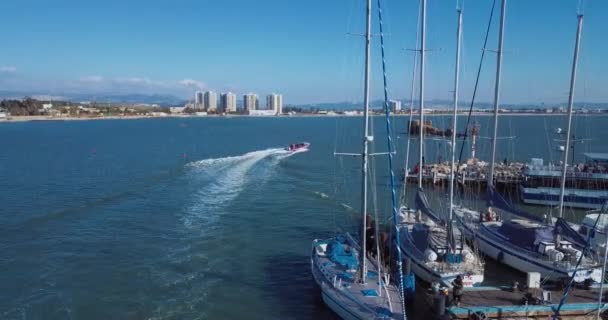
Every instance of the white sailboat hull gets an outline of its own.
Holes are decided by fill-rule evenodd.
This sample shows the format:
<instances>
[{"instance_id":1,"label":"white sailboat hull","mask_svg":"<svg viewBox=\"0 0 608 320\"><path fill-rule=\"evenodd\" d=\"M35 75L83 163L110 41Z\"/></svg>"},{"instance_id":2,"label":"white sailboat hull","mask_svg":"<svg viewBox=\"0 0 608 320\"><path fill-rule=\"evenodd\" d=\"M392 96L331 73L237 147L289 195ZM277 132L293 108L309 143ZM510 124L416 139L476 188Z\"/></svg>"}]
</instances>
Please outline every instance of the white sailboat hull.
<instances>
[{"instance_id":1,"label":"white sailboat hull","mask_svg":"<svg viewBox=\"0 0 608 320\"><path fill-rule=\"evenodd\" d=\"M540 273L542 278L546 278L555 279L563 277L570 277L576 269L574 263L570 268L560 266L545 260L538 259L514 250L506 246L501 242L497 241L492 241L485 236L478 233L475 239L476 245L480 252L506 265L525 273L530 272L536 272ZM589 278L598 283L602 280L601 268L589 268L587 269L579 269L576 273L574 280L576 282L582 282Z\"/></svg>"},{"instance_id":2,"label":"white sailboat hull","mask_svg":"<svg viewBox=\"0 0 608 320\"><path fill-rule=\"evenodd\" d=\"M411 259L412 263L411 264L412 271L422 280L430 284L435 282L440 284L442 286L450 288L453 287L452 283L458 274L462 276L465 287L472 287L476 285L480 285L484 279L484 274L478 274L468 275L466 274L454 273L447 275L434 272L428 270L428 268L424 267L424 263L416 260L412 258L403 250L401 251L405 253L406 257Z\"/></svg>"},{"instance_id":3,"label":"white sailboat hull","mask_svg":"<svg viewBox=\"0 0 608 320\"><path fill-rule=\"evenodd\" d=\"M323 301L328 307L343 319L354 319L358 320L375 319L405 319L405 316L400 312L402 304L399 294L399 290L394 286L390 285L379 288L378 283L379 279L376 277L368 279L367 284L361 284L352 280L348 280L343 277L345 273L350 273L350 271L341 271L335 267L335 264L330 261L319 244L324 240L314 240L311 260L311 270L315 281L321 290ZM376 291L379 296L366 296L363 292L371 289ZM368 271L377 274L377 270L370 260Z\"/></svg>"},{"instance_id":4,"label":"white sailboat hull","mask_svg":"<svg viewBox=\"0 0 608 320\"><path fill-rule=\"evenodd\" d=\"M321 290L322 292L322 298L325 304L335 313L341 318L347 320L359 320L364 319L354 315L344 308L341 304L337 303L337 298L334 292L330 292L334 290L327 287L329 286L322 286Z\"/></svg>"},{"instance_id":5,"label":"white sailboat hull","mask_svg":"<svg viewBox=\"0 0 608 320\"><path fill-rule=\"evenodd\" d=\"M435 282L449 288L453 287L452 283L458 275L462 276L465 287L471 287L479 285L483 282L484 278L483 266L472 267L475 265L465 262L457 263L448 265L439 263L425 261L424 255L416 249L416 245L412 241L408 239L409 233L408 225L404 225L403 235L401 246L401 250L405 257L411 261L411 269L420 279L430 284Z\"/></svg>"}]
</instances>

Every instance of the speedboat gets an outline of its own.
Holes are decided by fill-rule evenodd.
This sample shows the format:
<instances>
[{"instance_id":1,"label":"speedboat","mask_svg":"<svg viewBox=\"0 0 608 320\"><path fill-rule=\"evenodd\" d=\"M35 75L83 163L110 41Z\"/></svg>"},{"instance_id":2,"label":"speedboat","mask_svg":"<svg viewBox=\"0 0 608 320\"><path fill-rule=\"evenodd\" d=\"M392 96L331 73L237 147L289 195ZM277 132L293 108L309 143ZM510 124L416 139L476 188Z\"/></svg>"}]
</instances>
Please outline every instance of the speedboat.
<instances>
[{"instance_id":1,"label":"speedboat","mask_svg":"<svg viewBox=\"0 0 608 320\"><path fill-rule=\"evenodd\" d=\"M299 143L295 143L291 144L285 148L286 151L295 152L309 151L308 150L310 143L306 142L297 142Z\"/></svg>"}]
</instances>

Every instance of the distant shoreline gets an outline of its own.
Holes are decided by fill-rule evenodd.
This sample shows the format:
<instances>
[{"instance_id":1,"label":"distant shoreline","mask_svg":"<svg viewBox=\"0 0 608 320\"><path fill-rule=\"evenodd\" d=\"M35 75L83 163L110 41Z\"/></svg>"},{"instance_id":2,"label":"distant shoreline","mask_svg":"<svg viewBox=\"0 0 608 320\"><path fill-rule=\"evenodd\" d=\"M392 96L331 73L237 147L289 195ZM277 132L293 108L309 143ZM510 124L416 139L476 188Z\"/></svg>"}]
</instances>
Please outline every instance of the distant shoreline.
<instances>
[{"instance_id":1,"label":"distant shoreline","mask_svg":"<svg viewBox=\"0 0 608 320\"><path fill-rule=\"evenodd\" d=\"M318 117L359 117L363 114L347 114L311 114L299 113L301 114L276 116L234 114L224 115L205 115L201 116L197 115L172 114L164 116L155 115L151 116L140 115L134 116L111 116L89 117L64 117L42 116L13 116L4 119L0 119L0 123L19 122L54 121L83 121L106 120L126 120L149 119L178 118L302 118L307 117L311 118ZM499 113L499 116L566 116L566 113L535 113L516 112L512 113ZM576 113L575 116L608 116L608 113ZM447 116L453 114L449 112L439 112L435 113L426 113L425 116ZM471 116L492 116L492 113L482 112L473 112ZM409 114L398 114L392 116L401 117L409 117ZM469 113L459 113L458 116L467 116ZM372 116L384 116L384 114L372 114ZM414 113L412 117L417 118L418 113Z\"/></svg>"}]
</instances>

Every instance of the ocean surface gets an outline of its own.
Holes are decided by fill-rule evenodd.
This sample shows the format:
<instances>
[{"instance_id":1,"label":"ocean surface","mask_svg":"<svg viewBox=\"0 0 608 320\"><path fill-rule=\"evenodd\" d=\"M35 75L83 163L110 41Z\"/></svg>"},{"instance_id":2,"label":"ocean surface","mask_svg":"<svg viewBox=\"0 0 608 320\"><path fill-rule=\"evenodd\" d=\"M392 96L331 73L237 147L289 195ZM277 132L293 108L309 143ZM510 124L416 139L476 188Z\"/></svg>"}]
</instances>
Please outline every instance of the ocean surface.
<instances>
[{"instance_id":1,"label":"ocean surface","mask_svg":"<svg viewBox=\"0 0 608 320\"><path fill-rule=\"evenodd\" d=\"M0 275L0 319L336 319L335 315L323 305L310 273L309 253L312 239L330 237L339 230L357 232L360 202L359 158L335 158L333 152L360 152L362 121L361 117L235 118L198 118L0 123ZM533 156L559 162L555 128L565 128L564 116L505 116L500 119L498 159L526 161ZM583 151L608 152L608 117L575 117L576 137L593 139L575 144L575 160L582 161ZM389 217L387 158L380 156L373 159L370 211L376 211L381 220ZM392 125L397 143L396 171L399 177L404 166L406 117L396 117ZM427 140L426 160L448 159L450 146L443 140ZM374 117L374 152L387 151L384 118ZM482 129L477 155L484 159L489 153L488 129L491 117L476 117ZM488 260L487 273L490 284L498 275L522 276ZM291 155L282 149L288 144L299 141L311 142L311 151ZM434 205L445 206L445 189L434 189ZM430 117L437 127L448 128L449 117ZM410 157L417 158L417 143L412 142ZM468 158L471 147L466 143L463 154ZM570 212L572 219L580 218L580 212ZM547 208L531 207L541 214Z\"/></svg>"}]
</instances>

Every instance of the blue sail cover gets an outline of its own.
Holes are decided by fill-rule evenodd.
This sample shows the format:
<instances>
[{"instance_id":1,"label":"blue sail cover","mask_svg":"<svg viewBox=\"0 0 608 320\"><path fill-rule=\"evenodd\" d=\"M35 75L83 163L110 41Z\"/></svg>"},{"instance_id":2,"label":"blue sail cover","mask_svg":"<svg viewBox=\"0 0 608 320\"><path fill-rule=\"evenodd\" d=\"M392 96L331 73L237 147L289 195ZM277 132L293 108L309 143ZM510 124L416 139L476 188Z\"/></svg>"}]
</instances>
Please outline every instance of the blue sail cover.
<instances>
[{"instance_id":1,"label":"blue sail cover","mask_svg":"<svg viewBox=\"0 0 608 320\"><path fill-rule=\"evenodd\" d=\"M558 218L555 225L555 232L559 234L563 237L577 246L584 248L586 246L587 240L585 237L572 228L566 220L562 218Z\"/></svg>"},{"instance_id":2,"label":"blue sail cover","mask_svg":"<svg viewBox=\"0 0 608 320\"><path fill-rule=\"evenodd\" d=\"M416 207L419 210L424 214L428 216L435 222L440 224L444 224L442 220L439 216L430 206L428 202L428 200L424 191L420 190L417 193L415 201Z\"/></svg>"},{"instance_id":3,"label":"blue sail cover","mask_svg":"<svg viewBox=\"0 0 608 320\"><path fill-rule=\"evenodd\" d=\"M358 260L356 255L354 251L350 250L346 250L347 246L340 241L340 239L335 239L328 243L328 251L330 260L335 263L348 269L356 269L358 266Z\"/></svg>"},{"instance_id":4,"label":"blue sail cover","mask_svg":"<svg viewBox=\"0 0 608 320\"><path fill-rule=\"evenodd\" d=\"M539 222L543 222L542 218L535 215L514 207L500 195L500 193L496 191L494 187L490 187L488 193L488 205L498 208L504 211L514 215L526 218L531 220Z\"/></svg>"}]
</instances>

